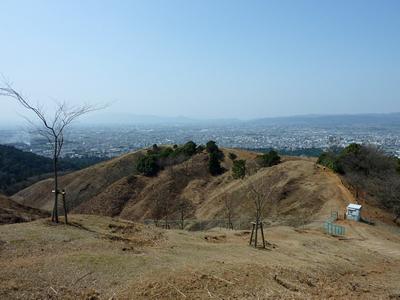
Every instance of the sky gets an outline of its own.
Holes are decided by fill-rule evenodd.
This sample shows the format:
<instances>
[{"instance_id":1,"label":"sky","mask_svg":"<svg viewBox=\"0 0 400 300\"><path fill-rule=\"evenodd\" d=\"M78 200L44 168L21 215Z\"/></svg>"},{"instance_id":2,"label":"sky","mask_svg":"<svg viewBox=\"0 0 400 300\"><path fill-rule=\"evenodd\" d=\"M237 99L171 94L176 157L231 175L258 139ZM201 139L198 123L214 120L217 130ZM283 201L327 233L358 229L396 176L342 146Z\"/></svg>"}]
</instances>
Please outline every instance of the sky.
<instances>
[{"instance_id":1,"label":"sky","mask_svg":"<svg viewBox=\"0 0 400 300\"><path fill-rule=\"evenodd\" d=\"M183 0L145 1L36 1L0 0L0 73L31 101L50 108L54 101L65 101L74 105L85 102L111 104L103 114L113 116L120 114L169 116L185 116L191 118L238 118L243 119L308 114L350 114L400 111L400 1L379 0L273 1L236 1L232 0L196 1ZM10 99L1 97L0 123L12 122L20 118L21 109Z\"/></svg>"}]
</instances>

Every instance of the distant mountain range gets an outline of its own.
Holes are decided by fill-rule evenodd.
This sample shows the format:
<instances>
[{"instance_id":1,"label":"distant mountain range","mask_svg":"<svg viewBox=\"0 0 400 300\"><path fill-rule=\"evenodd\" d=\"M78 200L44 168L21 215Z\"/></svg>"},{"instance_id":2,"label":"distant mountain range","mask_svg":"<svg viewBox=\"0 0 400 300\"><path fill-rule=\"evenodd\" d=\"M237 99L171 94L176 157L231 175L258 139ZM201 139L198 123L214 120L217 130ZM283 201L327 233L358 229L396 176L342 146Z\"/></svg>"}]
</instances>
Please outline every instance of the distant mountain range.
<instances>
[{"instance_id":1,"label":"distant mountain range","mask_svg":"<svg viewBox=\"0 0 400 300\"><path fill-rule=\"evenodd\" d=\"M251 120L245 123L255 125L305 125L318 126L359 125L396 125L400 126L400 113L395 113L381 114L375 113L377 114L355 114L333 115L304 115L284 117L266 118Z\"/></svg>"},{"instance_id":2,"label":"distant mountain range","mask_svg":"<svg viewBox=\"0 0 400 300\"><path fill-rule=\"evenodd\" d=\"M233 125L238 124L246 126L291 125L329 126L348 125L400 125L400 113L384 113L354 114L326 115L320 115L316 114L261 118L245 120L230 118L226 119L222 118L218 119L198 119L181 116L173 117L163 117L151 115L119 114L107 114L103 114L87 118L81 122L82 124L101 125L119 125L123 124L154 125L200 125L204 124L213 125Z\"/></svg>"},{"instance_id":3,"label":"distant mountain range","mask_svg":"<svg viewBox=\"0 0 400 300\"><path fill-rule=\"evenodd\" d=\"M169 126L194 126L198 125L219 126L233 126L237 125L244 126L270 126L274 125L287 126L299 125L306 126L350 126L354 125L361 126L400 126L400 112L394 113L382 113L325 115L317 114L301 115L248 119L226 118L191 118L183 116L169 117L150 115L139 115L127 113L105 113L89 115L76 123L79 126L108 126L131 125L146 125ZM22 121L14 125L10 123L5 124L0 122L0 129L15 129L19 123L20 127Z\"/></svg>"}]
</instances>

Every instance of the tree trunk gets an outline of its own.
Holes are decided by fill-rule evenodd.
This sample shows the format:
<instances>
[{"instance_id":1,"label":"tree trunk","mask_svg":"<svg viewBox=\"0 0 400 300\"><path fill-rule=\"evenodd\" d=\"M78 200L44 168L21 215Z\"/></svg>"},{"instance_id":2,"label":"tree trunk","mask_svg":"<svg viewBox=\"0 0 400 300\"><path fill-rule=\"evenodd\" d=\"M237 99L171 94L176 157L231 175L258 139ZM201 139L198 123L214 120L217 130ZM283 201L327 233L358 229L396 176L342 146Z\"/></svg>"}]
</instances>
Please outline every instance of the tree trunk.
<instances>
[{"instance_id":1,"label":"tree trunk","mask_svg":"<svg viewBox=\"0 0 400 300\"><path fill-rule=\"evenodd\" d=\"M182 207L181 212L181 228L183 231L184 227L184 210Z\"/></svg>"},{"instance_id":2,"label":"tree trunk","mask_svg":"<svg viewBox=\"0 0 400 300\"><path fill-rule=\"evenodd\" d=\"M64 190L62 192L63 205L64 213L65 224L68 224L67 211L66 198L66 194Z\"/></svg>"},{"instance_id":3,"label":"tree trunk","mask_svg":"<svg viewBox=\"0 0 400 300\"><path fill-rule=\"evenodd\" d=\"M233 229L233 227L231 214L229 211L228 216L228 229L234 230Z\"/></svg>"},{"instance_id":4,"label":"tree trunk","mask_svg":"<svg viewBox=\"0 0 400 300\"><path fill-rule=\"evenodd\" d=\"M166 213L165 218L165 229L168 229L169 228L168 221L168 213Z\"/></svg>"},{"instance_id":5,"label":"tree trunk","mask_svg":"<svg viewBox=\"0 0 400 300\"><path fill-rule=\"evenodd\" d=\"M53 162L54 172L54 204L52 216L52 221L57 223L59 222L58 213L58 159L57 155L58 149L58 141L59 140L55 139L54 146Z\"/></svg>"},{"instance_id":6,"label":"tree trunk","mask_svg":"<svg viewBox=\"0 0 400 300\"><path fill-rule=\"evenodd\" d=\"M263 228L263 224L261 221L260 226L261 231L263 246L264 249L265 247L266 243L265 245L265 240Z\"/></svg>"},{"instance_id":7,"label":"tree trunk","mask_svg":"<svg viewBox=\"0 0 400 300\"><path fill-rule=\"evenodd\" d=\"M254 247L257 248L258 238L258 234L259 220L257 216L256 220L255 231L255 242Z\"/></svg>"}]
</instances>

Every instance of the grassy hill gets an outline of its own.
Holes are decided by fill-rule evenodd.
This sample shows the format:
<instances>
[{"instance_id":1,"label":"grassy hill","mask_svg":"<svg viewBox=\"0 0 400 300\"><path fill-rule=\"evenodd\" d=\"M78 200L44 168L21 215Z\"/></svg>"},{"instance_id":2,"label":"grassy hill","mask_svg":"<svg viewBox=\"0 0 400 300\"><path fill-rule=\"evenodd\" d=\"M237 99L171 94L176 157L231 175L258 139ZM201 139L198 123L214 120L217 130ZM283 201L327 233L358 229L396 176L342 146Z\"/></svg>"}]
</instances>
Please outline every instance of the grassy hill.
<instances>
[{"instance_id":1,"label":"grassy hill","mask_svg":"<svg viewBox=\"0 0 400 300\"><path fill-rule=\"evenodd\" d=\"M33 208L21 205L2 195L0 195L0 224L5 224L25 222L32 221L41 218L47 217L50 215L48 212Z\"/></svg>"},{"instance_id":2,"label":"grassy hill","mask_svg":"<svg viewBox=\"0 0 400 300\"><path fill-rule=\"evenodd\" d=\"M266 250L258 250L248 246L249 231L216 229L200 232L191 232L179 230L166 230L113 218L90 215L71 215L71 225L53 225L47 220L0 226L0 299L215 299L397 299L400 295L399 285L400 277L400 244L399 231L384 225L370 226L366 224L341 221L347 229L346 238L340 238L324 235L320 229L320 224L312 224L300 229L284 226L274 226L266 230L266 235L271 246Z\"/></svg>"},{"instance_id":3,"label":"grassy hill","mask_svg":"<svg viewBox=\"0 0 400 300\"><path fill-rule=\"evenodd\" d=\"M376 221L375 226L344 220L342 215L348 203L356 202L354 195L342 184L341 177L330 170L316 164L314 159L294 157L283 157L281 163L268 168L258 165L257 153L231 149L222 149L225 155L222 165L226 172L217 176L211 176L208 167L208 154L203 151L160 171L156 177L139 175L136 167L145 150L134 152L61 177L61 183L66 189L72 212L69 217L70 225L53 224L47 218L27 223L0 226L0 299L11 299L272 299L395 299L400 297L399 283L400 279L400 229L392 224L390 214L373 205L363 204L363 215ZM268 244L265 250L255 249L248 245L250 231L219 228L213 220L225 218L227 198L233 205L233 218L240 218L247 228L254 215L252 189L257 188L267 189L276 186L264 208L265 234ZM170 218L179 218L179 204L184 199L190 201L185 216L199 223L187 223L186 230L166 230L152 225L144 225L142 221L155 215L158 203L167 201ZM49 178L18 193L12 197L22 203L50 210L52 206L51 183ZM332 211L338 211L340 219L336 222L346 228L346 236L338 237L323 234L323 222L330 217ZM234 179L231 172L232 163L228 153L234 153L238 159L245 159L251 174L242 179Z\"/></svg>"},{"instance_id":4,"label":"grassy hill","mask_svg":"<svg viewBox=\"0 0 400 300\"><path fill-rule=\"evenodd\" d=\"M162 170L157 176L147 177L139 174L136 170L137 161L146 152L138 151L120 157L61 177L61 186L66 189L69 206L73 213L93 214L124 218L128 220L141 221L155 218L161 202L168 205L168 219L180 219L180 204L184 200L188 208L185 211L185 218L203 220L224 219L226 214L226 198L232 203L234 219L240 219L247 224L254 217L253 200L249 194L254 186L267 188L272 185L277 186L264 208L264 215L269 222L274 224L303 225L319 214L322 208L332 201L341 200L343 208L350 201L348 191L341 188L340 179L335 175L318 168L313 159L294 157L284 157L280 164L265 169L257 165L257 153L253 152L229 149L223 149L225 156L222 166L228 171L218 176L211 176L207 168L208 156L206 152L196 154L187 160ZM50 211L54 202L51 194L52 180L48 179L37 183L13 196L13 199L22 204ZM251 175L241 179L234 179L231 172L232 162L227 155L232 152L236 154L238 159L245 159L249 169L254 169Z\"/></svg>"},{"instance_id":5,"label":"grassy hill","mask_svg":"<svg viewBox=\"0 0 400 300\"><path fill-rule=\"evenodd\" d=\"M0 192L7 195L11 195L24 188L33 184L34 183L50 176L53 169L53 163L52 159L29 152L19 150L14 147L6 145L0 145ZM60 171L69 171L78 170L103 160L100 158L62 158L60 161Z\"/></svg>"}]
</instances>

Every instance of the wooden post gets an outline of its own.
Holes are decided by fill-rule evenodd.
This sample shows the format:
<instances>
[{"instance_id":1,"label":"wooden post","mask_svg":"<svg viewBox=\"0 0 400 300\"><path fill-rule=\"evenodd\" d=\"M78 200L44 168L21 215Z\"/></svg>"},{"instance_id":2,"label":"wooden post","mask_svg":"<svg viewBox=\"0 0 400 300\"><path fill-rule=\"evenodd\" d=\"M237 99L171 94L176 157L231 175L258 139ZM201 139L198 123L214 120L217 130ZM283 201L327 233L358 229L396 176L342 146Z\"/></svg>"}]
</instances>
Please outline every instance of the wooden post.
<instances>
[{"instance_id":1,"label":"wooden post","mask_svg":"<svg viewBox=\"0 0 400 300\"><path fill-rule=\"evenodd\" d=\"M184 228L184 212L182 207L181 212L181 230L185 229Z\"/></svg>"},{"instance_id":2,"label":"wooden post","mask_svg":"<svg viewBox=\"0 0 400 300\"><path fill-rule=\"evenodd\" d=\"M65 200L66 194L65 190L62 190L61 193L62 197L63 205L64 212L65 224L68 224L67 213L66 198Z\"/></svg>"},{"instance_id":3,"label":"wooden post","mask_svg":"<svg viewBox=\"0 0 400 300\"><path fill-rule=\"evenodd\" d=\"M263 229L263 222L261 222L260 225L261 232L263 244L263 248L265 248L265 241Z\"/></svg>"},{"instance_id":4,"label":"wooden post","mask_svg":"<svg viewBox=\"0 0 400 300\"><path fill-rule=\"evenodd\" d=\"M256 223L252 222L252 230L250 239L249 244L250 245L252 245L253 236L255 228L255 224Z\"/></svg>"},{"instance_id":5,"label":"wooden post","mask_svg":"<svg viewBox=\"0 0 400 300\"><path fill-rule=\"evenodd\" d=\"M59 192L58 188L57 190L52 190L52 193L56 194L55 195L55 200L54 202L55 204L53 208L52 215L52 222L54 222L58 223L58 201L57 201L59 193Z\"/></svg>"},{"instance_id":6,"label":"wooden post","mask_svg":"<svg viewBox=\"0 0 400 300\"><path fill-rule=\"evenodd\" d=\"M265 248L266 246L265 238L263 228L263 222L261 221L257 221L255 222L251 222L252 226L252 230L250 238L249 245L253 245L256 249L258 246L258 230L260 230L262 242L262 248ZM254 243L253 240L253 235L254 237Z\"/></svg>"},{"instance_id":7,"label":"wooden post","mask_svg":"<svg viewBox=\"0 0 400 300\"><path fill-rule=\"evenodd\" d=\"M255 227L255 240L254 247L257 248L258 240L258 232L259 222L257 219Z\"/></svg>"}]
</instances>

